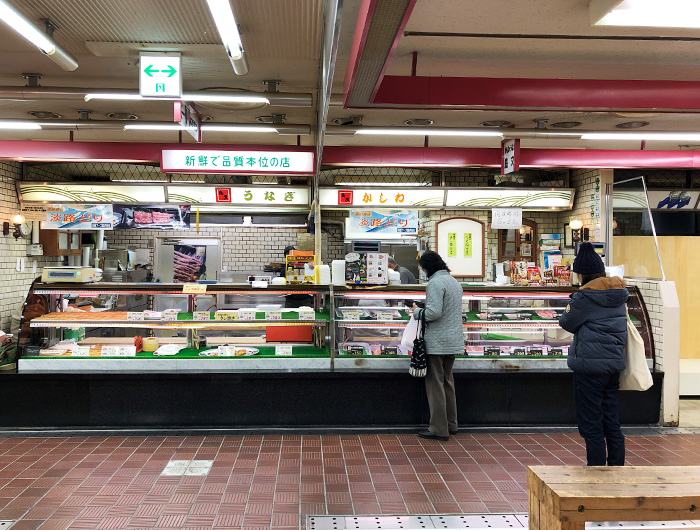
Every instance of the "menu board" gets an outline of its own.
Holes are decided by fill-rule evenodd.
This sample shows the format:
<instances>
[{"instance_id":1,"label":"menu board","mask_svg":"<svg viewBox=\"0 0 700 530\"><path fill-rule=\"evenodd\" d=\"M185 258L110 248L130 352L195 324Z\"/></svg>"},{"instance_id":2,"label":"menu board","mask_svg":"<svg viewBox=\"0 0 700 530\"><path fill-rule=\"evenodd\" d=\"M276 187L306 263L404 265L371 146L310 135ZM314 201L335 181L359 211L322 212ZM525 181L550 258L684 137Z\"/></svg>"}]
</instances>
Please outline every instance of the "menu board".
<instances>
[{"instance_id":1,"label":"menu board","mask_svg":"<svg viewBox=\"0 0 700 530\"><path fill-rule=\"evenodd\" d=\"M346 266L346 283L350 283L358 285L365 284L379 285L388 284L388 253L350 253L345 256Z\"/></svg>"}]
</instances>

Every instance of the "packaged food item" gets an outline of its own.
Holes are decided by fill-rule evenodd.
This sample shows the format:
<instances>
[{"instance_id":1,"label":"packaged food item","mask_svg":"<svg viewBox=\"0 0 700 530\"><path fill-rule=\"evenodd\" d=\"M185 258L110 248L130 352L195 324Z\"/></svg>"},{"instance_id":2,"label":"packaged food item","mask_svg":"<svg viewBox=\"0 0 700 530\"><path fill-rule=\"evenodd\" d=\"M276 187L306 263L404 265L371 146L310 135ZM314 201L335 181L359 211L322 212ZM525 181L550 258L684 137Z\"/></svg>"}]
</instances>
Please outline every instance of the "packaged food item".
<instances>
[{"instance_id":1,"label":"packaged food item","mask_svg":"<svg viewBox=\"0 0 700 530\"><path fill-rule=\"evenodd\" d=\"M371 344L370 347L370 354L372 355L376 355L378 356L382 354L382 349L380 344Z\"/></svg>"},{"instance_id":2,"label":"packaged food item","mask_svg":"<svg viewBox=\"0 0 700 530\"><path fill-rule=\"evenodd\" d=\"M156 337L143 337L142 347L144 352L154 352L158 349L159 343L159 339Z\"/></svg>"}]
</instances>

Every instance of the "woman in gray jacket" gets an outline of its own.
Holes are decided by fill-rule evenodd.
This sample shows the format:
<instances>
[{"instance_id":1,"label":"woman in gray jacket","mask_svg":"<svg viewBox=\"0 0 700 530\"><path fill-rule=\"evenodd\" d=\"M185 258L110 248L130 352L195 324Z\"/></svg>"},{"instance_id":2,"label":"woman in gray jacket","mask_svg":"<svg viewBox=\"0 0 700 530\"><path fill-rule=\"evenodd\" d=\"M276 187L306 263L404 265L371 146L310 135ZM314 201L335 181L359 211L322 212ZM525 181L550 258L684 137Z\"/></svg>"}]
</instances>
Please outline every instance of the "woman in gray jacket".
<instances>
[{"instance_id":1,"label":"woman in gray jacket","mask_svg":"<svg viewBox=\"0 0 700 530\"><path fill-rule=\"evenodd\" d=\"M449 440L449 434L456 434L458 430L456 398L452 370L456 355L464 354L464 340L462 318L462 287L450 274L447 265L436 252L427 251L419 258L419 265L429 279L426 288L426 300L424 310L414 304L413 318L419 320L425 312L425 340L428 363L426 381L426 389L430 411L430 422L428 431L419 432L420 437L445 441Z\"/></svg>"}]
</instances>

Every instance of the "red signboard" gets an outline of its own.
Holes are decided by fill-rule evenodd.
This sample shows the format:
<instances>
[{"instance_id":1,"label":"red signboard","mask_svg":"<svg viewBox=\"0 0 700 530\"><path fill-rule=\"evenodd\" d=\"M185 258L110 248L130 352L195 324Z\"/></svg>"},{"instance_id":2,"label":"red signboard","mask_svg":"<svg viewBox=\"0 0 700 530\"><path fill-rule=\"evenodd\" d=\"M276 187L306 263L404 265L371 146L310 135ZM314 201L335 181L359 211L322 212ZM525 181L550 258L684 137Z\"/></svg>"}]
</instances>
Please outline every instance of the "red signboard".
<instances>
[{"instance_id":1,"label":"red signboard","mask_svg":"<svg viewBox=\"0 0 700 530\"><path fill-rule=\"evenodd\" d=\"M231 188L216 188L216 203L231 203Z\"/></svg>"},{"instance_id":2,"label":"red signboard","mask_svg":"<svg viewBox=\"0 0 700 530\"><path fill-rule=\"evenodd\" d=\"M353 190L338 190L338 205L353 205Z\"/></svg>"}]
</instances>

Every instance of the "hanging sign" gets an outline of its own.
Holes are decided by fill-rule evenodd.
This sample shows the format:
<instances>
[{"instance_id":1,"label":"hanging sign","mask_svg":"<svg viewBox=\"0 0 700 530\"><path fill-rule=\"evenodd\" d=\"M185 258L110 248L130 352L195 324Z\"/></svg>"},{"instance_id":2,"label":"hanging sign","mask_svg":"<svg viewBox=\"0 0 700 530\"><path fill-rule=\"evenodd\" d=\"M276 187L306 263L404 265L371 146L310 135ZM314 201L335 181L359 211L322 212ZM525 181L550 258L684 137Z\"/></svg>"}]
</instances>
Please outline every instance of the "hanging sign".
<instances>
[{"instance_id":1,"label":"hanging sign","mask_svg":"<svg viewBox=\"0 0 700 530\"><path fill-rule=\"evenodd\" d=\"M520 139L510 139L501 141L502 153L501 175L506 175L519 170L520 154Z\"/></svg>"},{"instance_id":2,"label":"hanging sign","mask_svg":"<svg viewBox=\"0 0 700 530\"><path fill-rule=\"evenodd\" d=\"M85 230L106 229L111 230L113 227L113 214L112 205L103 204L97 205L82 205L74 204L72 205L47 205L47 220L41 223L41 229L70 230Z\"/></svg>"},{"instance_id":3,"label":"hanging sign","mask_svg":"<svg viewBox=\"0 0 700 530\"><path fill-rule=\"evenodd\" d=\"M700 192L690 190L686 191L682 190L648 190L649 206L652 210L668 210L672 211L683 210L692 210L697 209L698 200L700 199ZM613 209L646 210L647 206L646 197L643 190L614 189L613 192Z\"/></svg>"},{"instance_id":4,"label":"hanging sign","mask_svg":"<svg viewBox=\"0 0 700 530\"><path fill-rule=\"evenodd\" d=\"M320 203L322 207L359 207L390 208L415 207L442 207L444 203L445 192L443 189L427 187L413 188L389 187L385 188L334 188L323 188L319 190Z\"/></svg>"},{"instance_id":5,"label":"hanging sign","mask_svg":"<svg viewBox=\"0 0 700 530\"><path fill-rule=\"evenodd\" d=\"M194 104L178 100L174 102L174 122L179 123L198 143L202 143L201 117L200 115L196 110Z\"/></svg>"},{"instance_id":6,"label":"hanging sign","mask_svg":"<svg viewBox=\"0 0 700 530\"><path fill-rule=\"evenodd\" d=\"M385 211L363 210L352 210L346 221L346 239L366 239L370 237L374 239L396 239L406 235L417 235L418 229L418 210L391 210Z\"/></svg>"},{"instance_id":7,"label":"hanging sign","mask_svg":"<svg viewBox=\"0 0 700 530\"><path fill-rule=\"evenodd\" d=\"M310 151L270 151L250 149L230 150L180 149L164 149L161 153L161 171L168 173L215 173L220 174L231 173L254 174L312 174L314 170L314 154Z\"/></svg>"},{"instance_id":8,"label":"hanging sign","mask_svg":"<svg viewBox=\"0 0 700 530\"><path fill-rule=\"evenodd\" d=\"M141 52L140 56L139 69L140 67L139 85L140 95L147 97L161 97L170 98L175 97L180 98L182 94L181 54L173 52Z\"/></svg>"},{"instance_id":9,"label":"hanging sign","mask_svg":"<svg viewBox=\"0 0 700 530\"><path fill-rule=\"evenodd\" d=\"M522 208L493 208L492 212L491 229L519 229L522 225Z\"/></svg>"},{"instance_id":10,"label":"hanging sign","mask_svg":"<svg viewBox=\"0 0 700 530\"><path fill-rule=\"evenodd\" d=\"M273 186L252 186L230 187L225 188L212 186L190 186L168 185L168 202L179 202L189 204L205 204L228 203L251 206L259 206L263 205L272 206L309 206L309 187Z\"/></svg>"}]
</instances>

